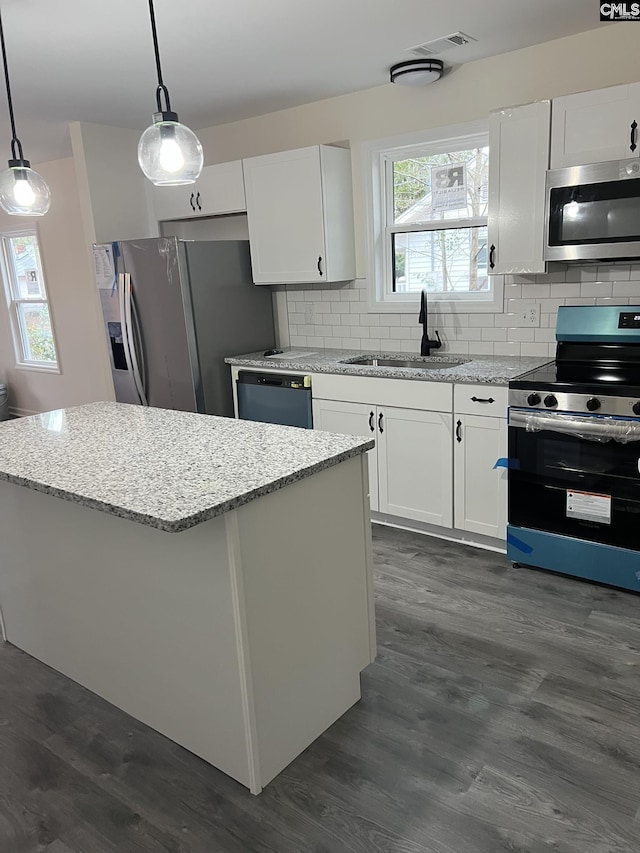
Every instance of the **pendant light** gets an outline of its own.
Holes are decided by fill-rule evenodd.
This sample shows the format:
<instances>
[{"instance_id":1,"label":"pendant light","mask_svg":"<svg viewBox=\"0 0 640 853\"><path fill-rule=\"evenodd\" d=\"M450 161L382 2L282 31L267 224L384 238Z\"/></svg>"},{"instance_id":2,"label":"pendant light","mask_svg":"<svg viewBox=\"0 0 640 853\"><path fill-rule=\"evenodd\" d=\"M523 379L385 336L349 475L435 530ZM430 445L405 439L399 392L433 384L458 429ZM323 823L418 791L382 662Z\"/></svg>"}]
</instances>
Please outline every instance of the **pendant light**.
<instances>
[{"instance_id":1,"label":"pendant light","mask_svg":"<svg viewBox=\"0 0 640 853\"><path fill-rule=\"evenodd\" d=\"M158 80L156 95L158 112L153 114L153 124L145 130L140 139L138 147L138 160L143 173L153 184L159 186L193 184L201 173L203 165L203 154L202 147L196 135L187 127L179 122L177 113L171 110L169 92L163 81L157 35L153 0L149 0L149 9ZM165 103L163 111L162 102L163 94Z\"/></svg>"},{"instance_id":2,"label":"pendant light","mask_svg":"<svg viewBox=\"0 0 640 853\"><path fill-rule=\"evenodd\" d=\"M48 212L51 198L47 183L41 175L30 167L30 162L24 158L22 145L17 136L13 108L1 11L0 12L0 40L2 52L7 98L12 133L11 146L12 157L8 162L9 168L0 174L0 205L5 212L12 215L31 216L42 216Z\"/></svg>"}]
</instances>

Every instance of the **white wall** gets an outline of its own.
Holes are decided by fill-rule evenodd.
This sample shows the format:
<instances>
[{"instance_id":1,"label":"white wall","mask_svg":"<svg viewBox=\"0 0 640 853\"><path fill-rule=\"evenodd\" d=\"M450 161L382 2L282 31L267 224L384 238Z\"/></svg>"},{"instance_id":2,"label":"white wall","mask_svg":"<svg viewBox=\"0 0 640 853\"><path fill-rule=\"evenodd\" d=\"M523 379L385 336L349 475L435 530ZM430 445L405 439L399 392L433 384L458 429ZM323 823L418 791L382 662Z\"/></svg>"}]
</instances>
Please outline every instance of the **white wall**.
<instances>
[{"instance_id":1,"label":"white wall","mask_svg":"<svg viewBox=\"0 0 640 853\"><path fill-rule=\"evenodd\" d=\"M99 400L112 400L113 396L104 332L102 328L99 302L86 244L73 160L69 158L35 166L48 182L52 195L52 205L46 216L36 220L44 272L49 297L61 368L59 375L15 367L15 359L4 293L0 299L0 375L10 387L10 406L21 414L37 412ZM27 224L28 220L0 213L0 232Z\"/></svg>"}]
</instances>

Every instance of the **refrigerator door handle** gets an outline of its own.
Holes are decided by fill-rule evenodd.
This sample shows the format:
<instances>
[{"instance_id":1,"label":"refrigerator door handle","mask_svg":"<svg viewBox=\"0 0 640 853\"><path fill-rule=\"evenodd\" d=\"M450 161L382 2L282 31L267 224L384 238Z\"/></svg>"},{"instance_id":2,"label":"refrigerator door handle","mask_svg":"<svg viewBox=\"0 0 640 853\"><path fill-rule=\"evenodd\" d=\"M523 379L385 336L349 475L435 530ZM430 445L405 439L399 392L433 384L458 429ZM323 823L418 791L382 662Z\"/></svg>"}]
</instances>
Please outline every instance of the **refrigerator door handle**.
<instances>
[{"instance_id":1,"label":"refrigerator door handle","mask_svg":"<svg viewBox=\"0 0 640 853\"><path fill-rule=\"evenodd\" d=\"M139 358L140 376L140 381L144 396L147 397L146 374L146 364L140 324L135 300L131 299L131 312L132 322L131 326L133 342L133 348L137 358Z\"/></svg>"},{"instance_id":2,"label":"refrigerator door handle","mask_svg":"<svg viewBox=\"0 0 640 853\"><path fill-rule=\"evenodd\" d=\"M126 365L129 374L133 377L133 371L129 347L129 342L126 324L125 299L125 274L119 273L117 277L118 298L118 302L120 322L123 341L123 347Z\"/></svg>"},{"instance_id":3,"label":"refrigerator door handle","mask_svg":"<svg viewBox=\"0 0 640 853\"><path fill-rule=\"evenodd\" d=\"M140 401L143 406L148 406L139 367L133 332L132 307L133 300L130 274L123 273L124 308L125 327L127 346L124 348L129 350L130 359L133 378Z\"/></svg>"}]
</instances>

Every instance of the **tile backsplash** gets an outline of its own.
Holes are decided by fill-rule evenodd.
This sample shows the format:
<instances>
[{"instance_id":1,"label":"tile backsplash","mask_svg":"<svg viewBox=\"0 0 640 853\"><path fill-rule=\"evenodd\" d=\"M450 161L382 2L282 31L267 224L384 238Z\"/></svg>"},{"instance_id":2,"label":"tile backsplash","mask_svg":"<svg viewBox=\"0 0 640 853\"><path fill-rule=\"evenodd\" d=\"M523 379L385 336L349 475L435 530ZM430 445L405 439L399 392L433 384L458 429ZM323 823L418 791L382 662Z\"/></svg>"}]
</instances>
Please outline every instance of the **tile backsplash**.
<instances>
[{"instance_id":1,"label":"tile backsplash","mask_svg":"<svg viewBox=\"0 0 640 853\"><path fill-rule=\"evenodd\" d=\"M429 305L430 332L437 328L443 341L443 351L479 354L545 356L555 354L555 327L557 310L560 305L621 304L640 303L640 264L572 266L546 275L504 276L504 303L502 312L458 313L456 309ZM372 313L368 311L367 280L358 280L347 284L327 285L321 289L295 285L286 286L285 293L290 345L301 347L331 347L372 351L419 352L421 328L418 322L418 305L414 314ZM515 322L515 314L528 303L538 303L540 323L537 327L520 327Z\"/></svg>"}]
</instances>

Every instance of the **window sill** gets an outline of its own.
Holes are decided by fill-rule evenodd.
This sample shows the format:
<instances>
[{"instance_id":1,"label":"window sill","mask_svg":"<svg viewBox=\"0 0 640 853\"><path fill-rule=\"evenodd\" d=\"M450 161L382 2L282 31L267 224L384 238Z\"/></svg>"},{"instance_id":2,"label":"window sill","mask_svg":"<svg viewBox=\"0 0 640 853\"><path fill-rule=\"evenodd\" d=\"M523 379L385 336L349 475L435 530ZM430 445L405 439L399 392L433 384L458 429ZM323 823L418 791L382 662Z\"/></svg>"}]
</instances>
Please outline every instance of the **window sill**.
<instances>
[{"instance_id":1,"label":"window sill","mask_svg":"<svg viewBox=\"0 0 640 853\"><path fill-rule=\"evenodd\" d=\"M35 372L48 374L61 375L62 372L59 365L49 366L39 364L19 363L15 365L15 369L18 370L30 372Z\"/></svg>"}]
</instances>

